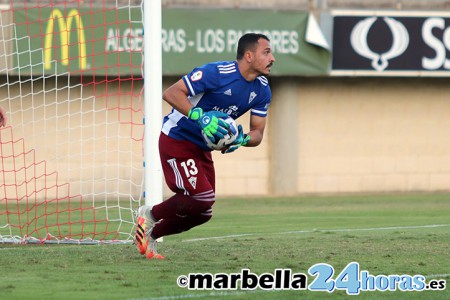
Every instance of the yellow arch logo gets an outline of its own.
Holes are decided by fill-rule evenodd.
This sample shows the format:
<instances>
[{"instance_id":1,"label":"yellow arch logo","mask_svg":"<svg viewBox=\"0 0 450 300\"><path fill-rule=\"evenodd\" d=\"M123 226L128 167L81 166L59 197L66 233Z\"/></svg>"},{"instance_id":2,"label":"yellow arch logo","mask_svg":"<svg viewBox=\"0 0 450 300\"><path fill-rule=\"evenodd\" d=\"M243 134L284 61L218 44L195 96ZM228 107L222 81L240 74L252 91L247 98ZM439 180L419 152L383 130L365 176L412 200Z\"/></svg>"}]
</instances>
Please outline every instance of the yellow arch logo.
<instances>
[{"instance_id":1,"label":"yellow arch logo","mask_svg":"<svg viewBox=\"0 0 450 300\"><path fill-rule=\"evenodd\" d=\"M60 9L53 9L50 16L47 26L44 44L44 67L46 70L51 69L52 52L53 52L52 46L53 44L54 31L55 21L57 21L60 31L61 51L61 65L67 66L69 62L69 48L71 36L71 30L73 23L75 23L78 41L79 63L79 69L86 69L87 65L86 58L86 41L83 23L78 10L74 9L70 10L66 18Z\"/></svg>"}]
</instances>

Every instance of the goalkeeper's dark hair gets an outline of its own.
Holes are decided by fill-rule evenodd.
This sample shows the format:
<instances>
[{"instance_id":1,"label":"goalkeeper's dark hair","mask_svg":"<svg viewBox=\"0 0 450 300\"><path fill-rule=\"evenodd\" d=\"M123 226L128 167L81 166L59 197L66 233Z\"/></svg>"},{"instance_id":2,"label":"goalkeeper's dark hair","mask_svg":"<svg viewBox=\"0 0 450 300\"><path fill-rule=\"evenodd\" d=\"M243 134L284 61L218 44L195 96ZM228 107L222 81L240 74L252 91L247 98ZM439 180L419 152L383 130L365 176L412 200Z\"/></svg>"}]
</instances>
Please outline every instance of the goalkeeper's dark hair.
<instances>
[{"instance_id":1,"label":"goalkeeper's dark hair","mask_svg":"<svg viewBox=\"0 0 450 300\"><path fill-rule=\"evenodd\" d=\"M237 51L236 59L239 60L243 58L246 51L255 51L256 48L258 43L258 40L262 38L268 41L270 41L268 37L266 35L257 33L246 33L239 39Z\"/></svg>"}]
</instances>

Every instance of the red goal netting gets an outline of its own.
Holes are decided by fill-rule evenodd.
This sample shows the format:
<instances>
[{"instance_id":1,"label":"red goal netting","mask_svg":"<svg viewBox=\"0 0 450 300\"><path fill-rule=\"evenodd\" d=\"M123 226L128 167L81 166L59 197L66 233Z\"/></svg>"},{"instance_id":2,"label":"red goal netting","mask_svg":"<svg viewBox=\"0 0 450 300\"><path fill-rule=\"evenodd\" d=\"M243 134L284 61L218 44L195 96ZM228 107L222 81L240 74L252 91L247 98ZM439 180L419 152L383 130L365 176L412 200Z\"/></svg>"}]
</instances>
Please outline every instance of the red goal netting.
<instances>
[{"instance_id":1,"label":"red goal netting","mask_svg":"<svg viewBox=\"0 0 450 300\"><path fill-rule=\"evenodd\" d=\"M49 1L12 1L0 6L0 105L7 111L8 125L0 130L0 242L27 243L99 243L131 241L134 228L134 211L143 201L143 88L142 69L143 31L141 2L132 1Z\"/></svg>"}]
</instances>

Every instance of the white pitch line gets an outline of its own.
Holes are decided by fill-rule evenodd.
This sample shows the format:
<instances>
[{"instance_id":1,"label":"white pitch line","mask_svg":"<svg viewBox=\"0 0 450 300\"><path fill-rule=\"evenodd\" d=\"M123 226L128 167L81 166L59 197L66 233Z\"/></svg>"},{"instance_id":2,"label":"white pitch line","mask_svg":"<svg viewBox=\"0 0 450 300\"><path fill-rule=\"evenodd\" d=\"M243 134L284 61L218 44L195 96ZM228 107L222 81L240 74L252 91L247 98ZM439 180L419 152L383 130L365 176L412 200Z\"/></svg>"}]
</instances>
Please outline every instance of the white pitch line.
<instances>
[{"instance_id":1,"label":"white pitch line","mask_svg":"<svg viewBox=\"0 0 450 300\"><path fill-rule=\"evenodd\" d=\"M332 229L325 229L315 230L317 229L310 230L288 231L283 232L267 233L249 233L220 236L200 238L196 238L192 239L182 240L182 242L192 242L212 240L224 239L245 237L249 236L270 235L298 234L306 233L323 232L346 232L369 231L396 230L409 229L418 229L431 228L446 227L450 227L450 224L432 224L434 225L411 226L386 227L362 228L354 228Z\"/></svg>"},{"instance_id":2,"label":"white pitch line","mask_svg":"<svg viewBox=\"0 0 450 300\"><path fill-rule=\"evenodd\" d=\"M444 227L450 227L450 224L434 224L430 225L407 226L387 227L360 228L325 229L316 229L308 230L288 231L281 232L263 233L248 233L220 236L200 238L197 238L182 240L182 242L192 242L212 240L228 239L233 238L238 238L250 236L271 235L301 234L305 233L324 232L348 232L367 231L390 230L413 229L435 228ZM19 249L22 247L0 247L0 250L6 250ZM73 247L69 246L64 248L71 248ZM59 249L64 247L61 246L57 248ZM38 246L36 249L40 249Z\"/></svg>"}]
</instances>

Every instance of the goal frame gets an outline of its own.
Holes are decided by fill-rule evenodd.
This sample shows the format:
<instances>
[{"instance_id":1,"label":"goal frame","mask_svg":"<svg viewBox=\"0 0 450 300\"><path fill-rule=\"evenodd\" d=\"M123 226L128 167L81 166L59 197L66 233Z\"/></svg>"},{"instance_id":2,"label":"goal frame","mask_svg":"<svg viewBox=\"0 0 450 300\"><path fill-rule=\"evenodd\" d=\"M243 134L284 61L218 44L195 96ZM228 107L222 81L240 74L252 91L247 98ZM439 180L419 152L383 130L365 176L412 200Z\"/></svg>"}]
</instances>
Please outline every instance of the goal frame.
<instances>
[{"instance_id":1,"label":"goal frame","mask_svg":"<svg viewBox=\"0 0 450 300\"><path fill-rule=\"evenodd\" d=\"M145 205L152 206L162 202L163 196L162 168L160 162L158 143L162 121L162 49L161 45L162 21L162 5L161 0L151 0L143 4L144 8L143 18L144 22L144 85L145 93L144 97L145 131L144 139L145 157Z\"/></svg>"}]
</instances>

